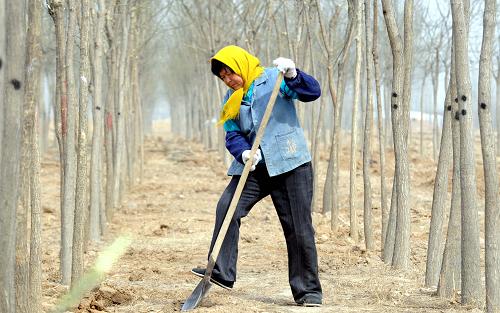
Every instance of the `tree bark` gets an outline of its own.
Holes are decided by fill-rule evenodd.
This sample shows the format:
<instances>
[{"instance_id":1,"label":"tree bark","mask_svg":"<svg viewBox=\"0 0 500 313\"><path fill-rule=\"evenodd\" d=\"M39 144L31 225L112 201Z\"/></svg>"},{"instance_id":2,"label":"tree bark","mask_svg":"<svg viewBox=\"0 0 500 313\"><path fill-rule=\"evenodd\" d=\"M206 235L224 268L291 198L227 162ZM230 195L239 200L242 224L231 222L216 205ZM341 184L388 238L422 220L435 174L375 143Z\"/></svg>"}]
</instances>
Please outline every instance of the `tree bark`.
<instances>
[{"instance_id":1,"label":"tree bark","mask_svg":"<svg viewBox=\"0 0 500 313\"><path fill-rule=\"evenodd\" d=\"M457 83L457 91L460 113L460 155L462 215L462 282L461 295L463 304L479 305L481 296L480 253L478 213L476 203L476 182L474 148L474 141L472 119L472 99L469 66L468 47L468 28L467 21L469 17L468 9L466 9L462 0L451 0L453 24L453 32L455 44L455 63Z\"/></svg>"},{"instance_id":2,"label":"tree bark","mask_svg":"<svg viewBox=\"0 0 500 313\"><path fill-rule=\"evenodd\" d=\"M6 31L0 31L0 86L4 86L4 74L3 67L6 60L5 58L6 50ZM4 30L6 29L5 20L6 22L5 15L5 5L6 1L2 0L4 1L0 1L0 29ZM0 158L1 156L3 144L2 146L2 140L4 117L3 119L4 111L3 113L3 107L0 110ZM2 100L0 100L0 103L3 105Z\"/></svg>"},{"instance_id":3,"label":"tree bark","mask_svg":"<svg viewBox=\"0 0 500 313\"><path fill-rule=\"evenodd\" d=\"M451 114L453 161L452 194L445 248L443 256L437 290L438 296L451 299L460 288L461 280L461 220L460 165L460 132L458 102L456 90L456 77L454 57L454 47L452 47L452 65L450 69L450 86L449 91L452 102L452 109Z\"/></svg>"},{"instance_id":4,"label":"tree bark","mask_svg":"<svg viewBox=\"0 0 500 313\"><path fill-rule=\"evenodd\" d=\"M438 127L437 104L437 98L439 87L439 55L441 48L441 43L440 41L435 49L435 53L434 70L431 76L433 88L433 129L432 133L433 147L433 158L435 161L438 157L438 148L439 143L438 138Z\"/></svg>"},{"instance_id":5,"label":"tree bark","mask_svg":"<svg viewBox=\"0 0 500 313\"><path fill-rule=\"evenodd\" d=\"M34 313L38 312L41 306L42 296L42 272L41 261L42 248L41 237L42 227L41 216L42 212L41 208L40 173L40 155L38 129L38 122L40 119L40 114L37 115L36 108L40 107L33 103L33 114L32 116L33 124L31 136L31 169L30 190L31 224L30 247L29 274L29 312ZM33 66L33 74L35 77L35 81L32 94L35 100L40 91L40 83L39 83L41 68L41 57L42 57L40 32L42 21L42 11L43 3L38 0L31 0L29 4L29 18L33 31L33 37L36 42L33 47L34 51L33 54L38 62L37 66Z\"/></svg>"},{"instance_id":6,"label":"tree bark","mask_svg":"<svg viewBox=\"0 0 500 313\"><path fill-rule=\"evenodd\" d=\"M441 266L443 251L444 247L443 242L443 223L445 216L445 212L444 208L448 192L448 176L451 159L452 139L451 128L452 112L451 85L449 82L444 105L443 116L443 128L437 168L434 185L434 189L431 213L431 217L427 252L426 267L425 286L429 287L437 285L439 278L439 273Z\"/></svg>"},{"instance_id":7,"label":"tree bark","mask_svg":"<svg viewBox=\"0 0 500 313\"><path fill-rule=\"evenodd\" d=\"M125 186L121 186L122 173L123 167L123 162L125 154L124 129L125 116L126 112L124 107L125 81L126 65L128 53L128 28L126 16L127 8L127 0L122 0L118 5L118 14L121 25L117 28L121 33L122 37L120 43L121 43L118 66L118 94L117 105L115 114L116 128L115 156L113 161L114 165L113 202L113 207L116 208L120 205L120 190Z\"/></svg>"},{"instance_id":8,"label":"tree bark","mask_svg":"<svg viewBox=\"0 0 500 313\"><path fill-rule=\"evenodd\" d=\"M399 34L392 2L388 0L382 0L385 19L393 56L392 107L392 124L394 141L396 174L395 177L397 205L395 240L392 264L395 268L407 268L409 264L410 252L410 221L409 198L409 186L408 141L410 87L409 85L411 73L412 27L412 17L413 1L409 0L405 1L405 11L404 46Z\"/></svg>"},{"instance_id":9,"label":"tree bark","mask_svg":"<svg viewBox=\"0 0 500 313\"><path fill-rule=\"evenodd\" d=\"M90 183L90 198L89 231L89 239L94 242L100 241L101 232L101 225L105 225L105 220L101 222L101 218L105 218L105 214L102 214L104 209L101 202L102 186L102 171L103 139L102 139L104 123L103 112L104 107L103 98L103 41L102 34L104 30L104 25L106 10L104 0L99 0L98 4L97 21L95 29L95 43L93 63L94 74L93 91L94 107L92 108L93 116L93 126L92 143L91 160Z\"/></svg>"},{"instance_id":10,"label":"tree bark","mask_svg":"<svg viewBox=\"0 0 500 313\"><path fill-rule=\"evenodd\" d=\"M500 156L500 52L497 56L497 64L496 85L496 98L495 96L496 102L496 121L497 141L496 147L497 149L497 156ZM500 37L500 33L498 37L499 39Z\"/></svg>"},{"instance_id":11,"label":"tree bark","mask_svg":"<svg viewBox=\"0 0 500 313\"><path fill-rule=\"evenodd\" d=\"M69 285L71 282L72 249L74 222L75 200L76 172L75 134L76 120L76 94L75 90L73 57L76 20L76 4L75 0L68 0L68 20L66 50L65 64L66 68L67 90L67 114L62 116L63 121L68 127L62 130L65 144L64 154L65 152L63 196L62 201L61 222L62 226L61 233L61 260L60 267L62 284Z\"/></svg>"},{"instance_id":12,"label":"tree bark","mask_svg":"<svg viewBox=\"0 0 500 313\"><path fill-rule=\"evenodd\" d=\"M424 97L425 85L427 76L425 73L424 76L422 80L421 90L420 97L420 155L423 156L423 128L424 116L423 118L424 110Z\"/></svg>"},{"instance_id":13,"label":"tree bark","mask_svg":"<svg viewBox=\"0 0 500 313\"><path fill-rule=\"evenodd\" d=\"M389 214L387 224L386 235L383 239L383 250L382 257L383 261L387 264L391 264L393 259L395 239L396 226L397 210L397 184L396 186L397 179L396 172L393 180L391 196L391 202Z\"/></svg>"},{"instance_id":14,"label":"tree bark","mask_svg":"<svg viewBox=\"0 0 500 313\"><path fill-rule=\"evenodd\" d=\"M385 133L383 117L383 105L380 87L381 78L379 60L378 33L378 1L373 1L373 44L372 51L374 66L375 86L377 101L377 120L378 126L379 148L380 170L381 205L381 256L383 256L385 237L386 239L388 217L387 206L387 193L385 175Z\"/></svg>"},{"instance_id":15,"label":"tree bark","mask_svg":"<svg viewBox=\"0 0 500 313\"><path fill-rule=\"evenodd\" d=\"M42 2L35 0L29 0L28 17L29 24L26 43L26 68L32 69L26 73L25 97L23 108L23 122L21 172L21 204L18 208L17 222L16 255L16 312L37 312L40 305L41 289L40 235L40 216L34 215L34 224L32 228L33 235L39 237L32 239L38 242L38 247L32 245L34 255L30 256L34 263L30 263L28 228L28 216L34 209L35 213L37 209L31 206L38 204L34 201L32 186L36 192L38 176L34 175L36 164L34 159L38 157L38 151L33 149L34 140L38 143L37 131L36 112L38 105L35 99L39 99L40 87L41 48L40 43L41 12Z\"/></svg>"},{"instance_id":16,"label":"tree bark","mask_svg":"<svg viewBox=\"0 0 500 313\"><path fill-rule=\"evenodd\" d=\"M354 91L352 111L351 149L350 150L351 155L350 162L350 190L349 194L350 222L350 235L356 244L359 240L358 235L358 224L355 200L356 196L356 183L357 161L357 150L358 128L358 109L360 102L361 74L362 52L362 36L363 8L361 0L356 3L356 34L354 39L356 43L355 77L354 78Z\"/></svg>"},{"instance_id":17,"label":"tree bark","mask_svg":"<svg viewBox=\"0 0 500 313\"><path fill-rule=\"evenodd\" d=\"M373 118L372 75L372 60L370 56L370 51L372 48L372 33L370 30L370 1L366 0L364 1L365 19L365 36L366 40L365 51L366 75L366 104L364 129L363 160L364 201L364 233L366 249L369 251L374 249L372 219L372 197L370 177L371 146Z\"/></svg>"},{"instance_id":18,"label":"tree bark","mask_svg":"<svg viewBox=\"0 0 500 313\"><path fill-rule=\"evenodd\" d=\"M72 275L71 279L72 287L78 287L83 273L84 263L83 255L84 249L84 237L88 204L88 167L87 163L88 155L87 148L88 116L89 91L88 93L90 76L89 55L89 39L90 17L89 0L81 0L81 5L80 44L80 76L79 107L78 148L77 151L77 170L74 225L72 263Z\"/></svg>"},{"instance_id":19,"label":"tree bark","mask_svg":"<svg viewBox=\"0 0 500 313\"><path fill-rule=\"evenodd\" d=\"M5 6L6 47L10 47L6 51L4 79L5 79L3 105L3 126L2 153L0 163L0 248L1 252L0 258L0 312L12 313L16 310L14 279L15 272L16 236L16 211L18 203L21 137L20 135L21 115L25 92L25 54L26 34L25 29L26 25L25 2L21 1Z\"/></svg>"},{"instance_id":20,"label":"tree bark","mask_svg":"<svg viewBox=\"0 0 500 313\"><path fill-rule=\"evenodd\" d=\"M486 0L485 4L483 22L483 38L479 68L478 99L478 107L485 183L485 244L486 300L487 312L492 313L496 313L500 312L500 214L498 186L498 177L495 147L494 131L490 107L492 107L491 90L492 48L495 29L496 0Z\"/></svg>"}]
</instances>

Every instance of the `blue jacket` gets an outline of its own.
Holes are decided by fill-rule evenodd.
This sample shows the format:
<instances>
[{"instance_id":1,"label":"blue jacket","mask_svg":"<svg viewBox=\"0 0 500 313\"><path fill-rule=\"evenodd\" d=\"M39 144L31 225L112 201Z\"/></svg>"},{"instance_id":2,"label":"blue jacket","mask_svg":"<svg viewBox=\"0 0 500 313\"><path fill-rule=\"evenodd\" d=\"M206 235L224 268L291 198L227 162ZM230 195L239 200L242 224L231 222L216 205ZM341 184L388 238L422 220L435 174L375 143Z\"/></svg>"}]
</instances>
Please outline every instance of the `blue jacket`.
<instances>
[{"instance_id":1,"label":"blue jacket","mask_svg":"<svg viewBox=\"0 0 500 313\"><path fill-rule=\"evenodd\" d=\"M294 98L304 102L312 101L318 98L321 94L319 83L312 77L297 69L297 76L293 79L284 79L272 113L260 145L263 158L270 176L275 176L289 171L311 160L304 134L298 120L294 103ZM242 102L239 115L237 119L227 121L224 125L226 133L226 147L235 158L228 171L228 175L241 175L244 167L241 156L244 150L249 150L254 140L279 72L276 68L267 68L262 75L257 78L247 92ZM224 99L224 103L234 91L229 89Z\"/></svg>"}]
</instances>

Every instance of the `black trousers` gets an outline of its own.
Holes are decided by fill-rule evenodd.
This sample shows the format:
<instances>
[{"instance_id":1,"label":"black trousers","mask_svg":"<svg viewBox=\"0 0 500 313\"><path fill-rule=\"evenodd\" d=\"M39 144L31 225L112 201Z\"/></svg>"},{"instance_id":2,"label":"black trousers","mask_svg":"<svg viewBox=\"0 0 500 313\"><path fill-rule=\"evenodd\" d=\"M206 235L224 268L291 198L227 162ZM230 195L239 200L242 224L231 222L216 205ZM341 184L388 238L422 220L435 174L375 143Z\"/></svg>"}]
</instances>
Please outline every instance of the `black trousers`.
<instances>
[{"instance_id":1,"label":"black trousers","mask_svg":"<svg viewBox=\"0 0 500 313\"><path fill-rule=\"evenodd\" d=\"M247 215L255 204L266 196L270 195L280 220L287 244L288 259L289 281L294 299L299 302L306 294L322 298L322 291L318 276L318 270L317 253L314 238L314 230L312 225L311 208L313 189L313 178L311 162L308 162L289 172L273 177L269 176L265 166L260 164L249 175L234 215L229 227L214 268L213 275L228 281L236 281L236 266L237 260L240 220ZM216 213L216 221L209 254L210 254L236 189L240 176L233 176L218 202Z\"/></svg>"}]
</instances>

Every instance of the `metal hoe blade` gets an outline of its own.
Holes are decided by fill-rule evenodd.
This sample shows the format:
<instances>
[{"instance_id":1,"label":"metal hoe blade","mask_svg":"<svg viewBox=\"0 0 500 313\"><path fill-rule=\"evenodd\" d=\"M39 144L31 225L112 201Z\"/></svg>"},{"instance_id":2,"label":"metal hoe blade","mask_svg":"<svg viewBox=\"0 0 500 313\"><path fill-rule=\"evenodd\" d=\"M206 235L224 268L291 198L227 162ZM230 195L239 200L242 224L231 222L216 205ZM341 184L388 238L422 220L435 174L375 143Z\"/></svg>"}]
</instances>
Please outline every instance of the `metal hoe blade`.
<instances>
[{"instance_id":1,"label":"metal hoe blade","mask_svg":"<svg viewBox=\"0 0 500 313\"><path fill-rule=\"evenodd\" d=\"M204 278L203 278L183 305L181 309L182 312L193 310L200 303L204 296L209 290L212 284L211 284L210 280L210 276L205 275Z\"/></svg>"}]
</instances>

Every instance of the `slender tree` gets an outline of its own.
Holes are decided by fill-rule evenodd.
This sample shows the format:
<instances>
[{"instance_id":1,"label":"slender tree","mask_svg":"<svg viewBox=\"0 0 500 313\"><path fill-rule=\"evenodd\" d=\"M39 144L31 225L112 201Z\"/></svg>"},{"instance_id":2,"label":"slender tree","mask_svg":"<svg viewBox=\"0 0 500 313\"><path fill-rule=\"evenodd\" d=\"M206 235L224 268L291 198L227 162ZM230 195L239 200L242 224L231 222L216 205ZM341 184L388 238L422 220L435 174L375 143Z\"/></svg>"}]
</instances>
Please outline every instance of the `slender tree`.
<instances>
[{"instance_id":1,"label":"slender tree","mask_svg":"<svg viewBox=\"0 0 500 313\"><path fill-rule=\"evenodd\" d=\"M79 106L79 117L78 138L77 161L77 170L74 223L72 260L72 273L71 280L72 286L78 286L81 277L83 273L84 262L83 258L84 246L84 233L86 221L86 214L88 207L88 188L87 149L88 115L87 117L89 98L89 94L88 90L90 77L89 52L90 9L88 0L82 0L80 10L81 17L80 32L80 59Z\"/></svg>"},{"instance_id":2,"label":"slender tree","mask_svg":"<svg viewBox=\"0 0 500 313\"><path fill-rule=\"evenodd\" d=\"M2 67L5 61L6 35L6 31L0 31L0 86L4 86L4 72ZM6 29L5 20L5 5L6 1L0 1L0 29L4 30ZM3 109L0 109L0 157L2 152L2 144L3 124L4 120L2 115L4 114Z\"/></svg>"},{"instance_id":3,"label":"slender tree","mask_svg":"<svg viewBox=\"0 0 500 313\"><path fill-rule=\"evenodd\" d=\"M437 292L440 297L449 298L453 298L460 288L461 282L461 200L460 173L460 129L459 118L460 114L458 106L458 102L456 84L456 77L454 56L455 52L452 44L451 59L452 59L450 68L448 96L451 102L451 117L453 160L453 168L452 187L451 204L444 253L442 259ZM442 132L445 133L445 128ZM443 138L442 143L445 142Z\"/></svg>"},{"instance_id":4,"label":"slender tree","mask_svg":"<svg viewBox=\"0 0 500 313\"><path fill-rule=\"evenodd\" d=\"M36 204L36 195L32 194L36 191L38 178L35 173L36 161L38 151L33 148L33 141L38 141L36 123L36 112L40 78L41 54L40 40L41 14L42 3L37 0L30 0L28 8L28 26L26 46L26 68L32 69L25 74L25 96L23 108L22 144L21 167L21 203L18 207L17 220L16 253L16 312L36 312L40 304L41 288L40 239L40 219L36 215L31 214L33 218L32 225L33 240L38 243L38 247L32 245L32 253L36 254L30 257L29 247L28 216L33 210L36 214L37 208L32 207Z\"/></svg>"},{"instance_id":5,"label":"slender tree","mask_svg":"<svg viewBox=\"0 0 500 313\"><path fill-rule=\"evenodd\" d=\"M413 33L412 28L413 0L405 0L404 19L404 42L400 36L396 21L394 9L391 1L387 0L382 0L385 21L389 37L393 58L393 74L391 102L392 104L392 124L395 154L395 175L393 193L397 202L394 205L396 219L394 245L392 260L392 265L397 268L405 268L409 265L410 251L410 229L409 188L410 182L409 178L408 147L409 107L411 93L410 84L412 61L412 47ZM393 206L391 202L391 211Z\"/></svg>"},{"instance_id":6,"label":"slender tree","mask_svg":"<svg viewBox=\"0 0 500 313\"><path fill-rule=\"evenodd\" d=\"M103 144L103 132L104 124L103 111L104 107L103 98L103 41L102 35L104 28L106 9L104 0L98 0L97 22L95 24L95 37L92 62L93 70L93 106L92 110L93 124L90 179L90 198L89 231L89 239L94 242L100 240L101 229L105 224L106 218L101 199L103 189L102 186L102 172L103 168L102 159L103 152L102 148Z\"/></svg>"},{"instance_id":7,"label":"slender tree","mask_svg":"<svg viewBox=\"0 0 500 313\"><path fill-rule=\"evenodd\" d=\"M0 312L11 313L16 311L14 277L15 273L16 233L16 211L18 203L21 137L20 133L21 117L21 109L23 105L25 90L25 69L26 17L25 2L21 1L5 6L5 12L6 48L6 56L4 66L5 72L3 72L5 83L3 93L3 126L2 153L0 163L0 248L2 252L0 258Z\"/></svg>"},{"instance_id":8,"label":"slender tree","mask_svg":"<svg viewBox=\"0 0 500 313\"><path fill-rule=\"evenodd\" d=\"M495 313L500 312L500 209L497 165L495 151L495 142L491 110L491 81L492 59L492 48L495 29L496 0L486 0L485 4L483 22L483 38L481 52L479 71L478 100L478 107L480 127L484 174L485 180L485 248L486 282L486 298L487 312Z\"/></svg>"},{"instance_id":9,"label":"slender tree","mask_svg":"<svg viewBox=\"0 0 500 313\"><path fill-rule=\"evenodd\" d=\"M441 140L441 145L439 151L439 156L436 174L434 182L434 189L431 212L431 218L427 249L426 268L425 285L429 287L437 285L439 277L439 272L441 268L442 257L444 248L444 240L443 227L445 216L445 204L447 196L448 184L448 176L452 153L452 131L451 127L452 119L452 101L450 91L451 84L448 84L447 92L443 112L443 128Z\"/></svg>"},{"instance_id":10,"label":"slender tree","mask_svg":"<svg viewBox=\"0 0 500 313\"><path fill-rule=\"evenodd\" d=\"M366 0L364 1L365 19L365 36L366 40L365 51L366 75L366 103L364 132L363 157L363 170L364 192L364 233L366 249L369 250L374 250L372 218L372 197L370 176L371 150L372 129L373 119L373 106L372 87L373 83L372 78L372 59L370 56L370 52L372 48L372 37L373 33L370 29L370 1Z\"/></svg>"},{"instance_id":11,"label":"slender tree","mask_svg":"<svg viewBox=\"0 0 500 313\"><path fill-rule=\"evenodd\" d=\"M377 121L379 144L380 175L381 202L380 206L381 210L381 252L383 257L384 243L386 237L388 216L387 207L387 193L385 175L385 134L383 118L383 105L381 91L381 77L379 59L378 34L378 1L373 1L373 45L372 50L374 69L375 87L377 102Z\"/></svg>"},{"instance_id":12,"label":"slender tree","mask_svg":"<svg viewBox=\"0 0 500 313\"><path fill-rule=\"evenodd\" d=\"M460 114L460 164L462 223L462 282L461 295L463 304L479 304L481 293L480 283L481 279L480 272L480 259L479 226L476 196L476 181L474 149L470 142L474 142L472 124L472 99L469 66L468 45L468 28L469 10L462 0L451 1L453 24L453 30L455 45L455 63L457 83L457 91Z\"/></svg>"},{"instance_id":13,"label":"slender tree","mask_svg":"<svg viewBox=\"0 0 500 313\"><path fill-rule=\"evenodd\" d=\"M361 74L362 52L363 41L362 43L363 4L361 0L357 0L356 5L356 23L355 29L356 33L354 39L356 43L355 77L354 80L354 92L352 112L351 148L350 171L350 188L349 197L350 219L350 235L357 244L358 238L358 224L355 201L356 195L356 183L357 161L358 118L358 108L360 104Z\"/></svg>"}]
</instances>

